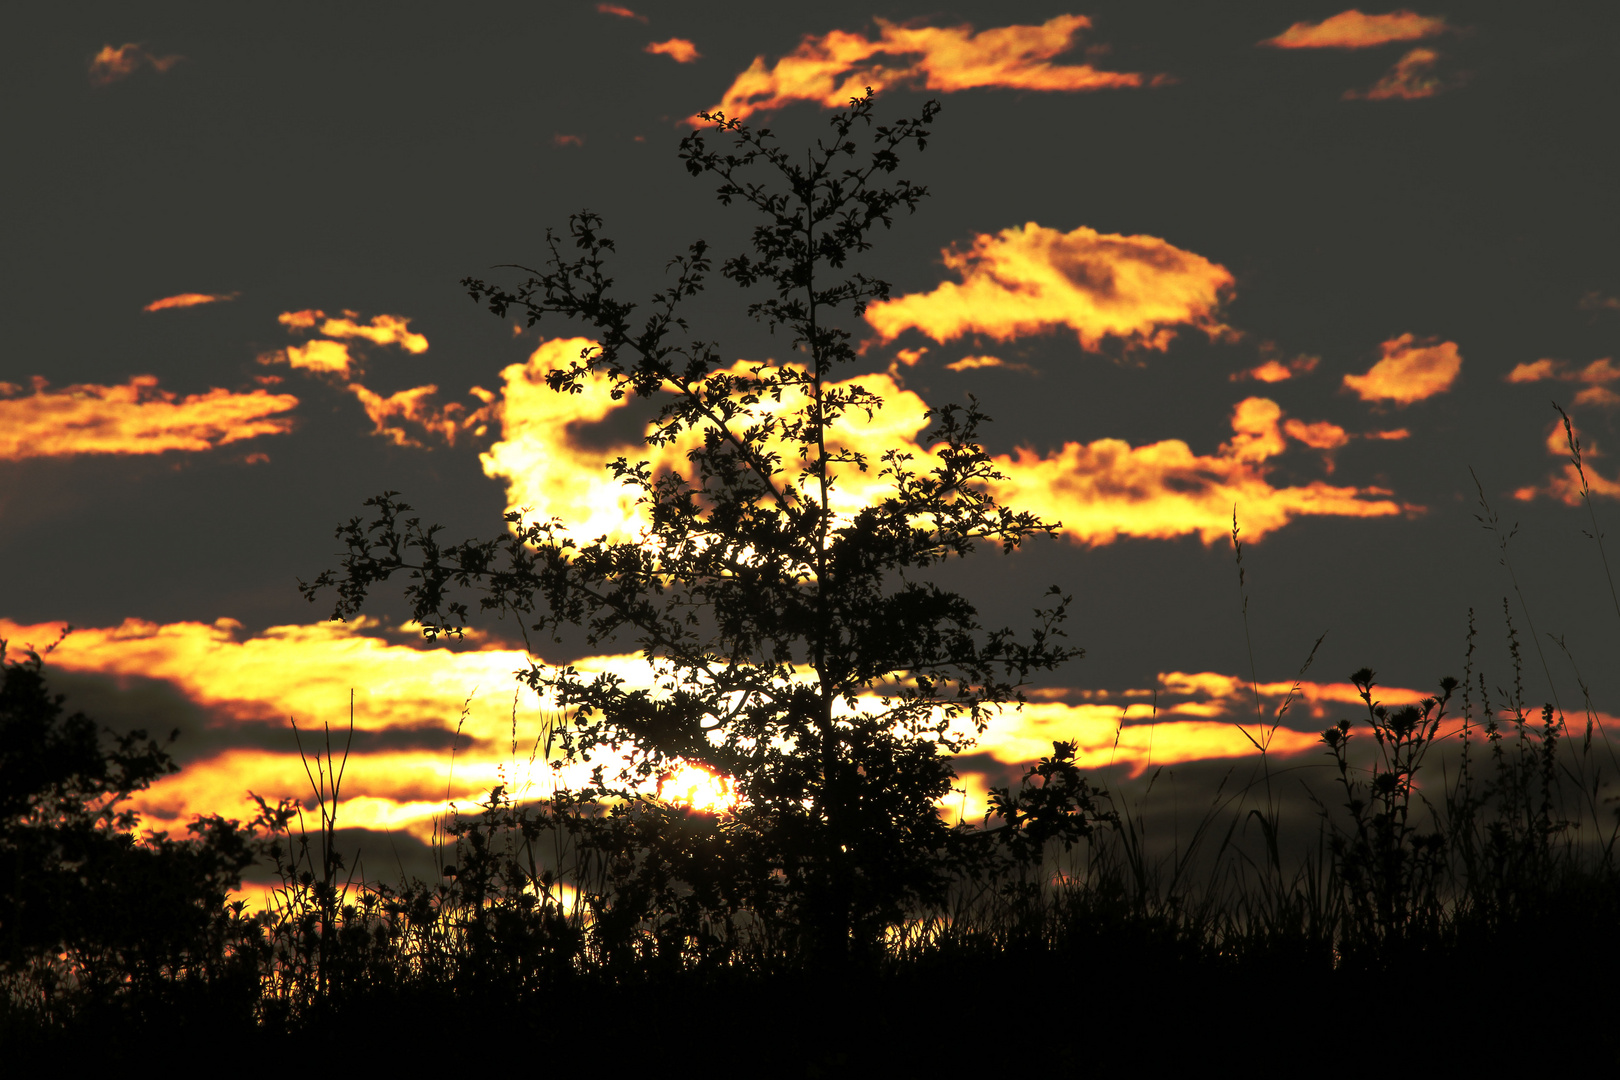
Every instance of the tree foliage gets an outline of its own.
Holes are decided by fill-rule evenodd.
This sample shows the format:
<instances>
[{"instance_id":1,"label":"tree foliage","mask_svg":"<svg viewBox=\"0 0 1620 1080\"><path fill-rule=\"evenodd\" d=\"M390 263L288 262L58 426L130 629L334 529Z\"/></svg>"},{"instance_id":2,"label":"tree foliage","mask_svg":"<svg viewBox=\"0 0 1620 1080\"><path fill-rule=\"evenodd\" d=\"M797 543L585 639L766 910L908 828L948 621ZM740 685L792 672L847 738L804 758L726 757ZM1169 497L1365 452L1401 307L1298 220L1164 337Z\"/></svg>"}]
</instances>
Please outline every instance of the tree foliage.
<instances>
[{"instance_id":1,"label":"tree foliage","mask_svg":"<svg viewBox=\"0 0 1620 1080\"><path fill-rule=\"evenodd\" d=\"M105 740L94 722L80 712L65 714L63 696L49 692L40 655L30 652L21 662L6 658L6 642L0 640L0 981L12 991L8 1006L51 1016L59 1010L123 998L157 1005L160 988L187 982L220 986L228 978L249 1002L253 992L252 973L233 947L251 932L238 907L226 908L228 897L255 856L252 839L236 822L213 816L195 818L187 840L135 833L137 818L126 799L177 768L164 746L139 729Z\"/></svg>"},{"instance_id":2,"label":"tree foliage","mask_svg":"<svg viewBox=\"0 0 1620 1080\"><path fill-rule=\"evenodd\" d=\"M719 201L757 214L748 250L719 261L703 240L669 263L672 279L643 313L615 293L609 263L616 247L593 212L573 214L565 235L547 233L547 262L513 287L466 278L469 294L498 316L587 324L597 344L546 377L550 389L567 395L605 378L616 401L628 395L658 402L647 444L686 449L684 469L618 459L612 474L636 492L646 525L640 537L576 537L566 522L508 514L509 532L494 539L447 543L389 491L367 502L375 511L338 528L343 564L302 587L308 597L335 586L334 618L355 616L377 584L404 574L406 596L429 637L460 634L478 612L516 616L529 633L555 637L564 626L583 627L589 648L633 643L651 666L649 684L633 688L616 676L534 665L525 678L536 691L552 693L568 719L555 733L567 758L598 763L588 799L616 799L620 815L660 813L646 788L687 761L734 779L737 807L702 824L680 823L686 857L640 857L640 872L676 896L711 895L716 907L780 916L805 933L809 948L841 954L916 906L938 903L951 879L991 857L981 831L946 826L936 807L956 779L947 754L963 750L1003 706L1017 705L1027 678L1081 654L1062 635L1070 600L1054 586L1027 633L982 627L972 602L928 579L929 569L987 543L1009 551L1056 525L998 504L988 489L996 468L977 438L985 417L972 401L931 411L923 456L892 448L873 459L845 436L886 404L870 387L836 376L859 358L844 319L889 296L889 283L850 268L898 214L914 212L927 189L895 175L903 152L925 148L937 103L896 124L876 124L870 93L831 118L829 134L802 156L781 148L772 133L717 114L682 141L680 155L693 177L717 179ZM686 305L709 285L717 274L756 294L747 312L787 339L794 361L724 364L718 346L689 327ZM1037 819L1057 833L1084 834L1093 820L1092 790L1061 767L1063 783L1044 794ZM851 506L839 484L875 471L884 495ZM1011 794L997 804L1009 823L1024 821Z\"/></svg>"}]
</instances>

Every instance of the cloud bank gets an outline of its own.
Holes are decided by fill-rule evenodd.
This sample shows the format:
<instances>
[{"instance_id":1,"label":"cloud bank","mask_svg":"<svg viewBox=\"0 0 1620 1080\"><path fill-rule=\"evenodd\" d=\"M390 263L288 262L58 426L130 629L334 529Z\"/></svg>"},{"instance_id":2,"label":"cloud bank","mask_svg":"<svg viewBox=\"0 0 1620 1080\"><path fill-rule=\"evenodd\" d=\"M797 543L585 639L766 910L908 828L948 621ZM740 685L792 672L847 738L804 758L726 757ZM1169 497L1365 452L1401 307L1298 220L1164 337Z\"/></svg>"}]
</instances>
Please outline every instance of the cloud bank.
<instances>
[{"instance_id":1,"label":"cloud bank","mask_svg":"<svg viewBox=\"0 0 1620 1080\"><path fill-rule=\"evenodd\" d=\"M19 460L36 457L65 457L88 454L157 454L172 450L204 451L242 440L290 431L292 419L281 415L298 406L297 397L257 390L242 394L221 389L184 397L159 389L157 377L143 374L122 385L76 384L52 391L44 378L35 377L32 394L22 396L22 387L0 382L0 460Z\"/></svg>"}]
</instances>

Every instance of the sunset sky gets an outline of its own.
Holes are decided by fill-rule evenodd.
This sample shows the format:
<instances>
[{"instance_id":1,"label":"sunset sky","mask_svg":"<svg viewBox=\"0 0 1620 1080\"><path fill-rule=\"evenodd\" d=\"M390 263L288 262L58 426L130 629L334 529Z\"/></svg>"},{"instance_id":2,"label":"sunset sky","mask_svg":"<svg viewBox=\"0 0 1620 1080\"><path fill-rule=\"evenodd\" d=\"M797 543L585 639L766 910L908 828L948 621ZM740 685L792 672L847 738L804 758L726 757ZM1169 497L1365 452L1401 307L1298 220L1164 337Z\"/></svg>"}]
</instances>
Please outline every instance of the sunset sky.
<instances>
[{"instance_id":1,"label":"sunset sky","mask_svg":"<svg viewBox=\"0 0 1620 1080\"><path fill-rule=\"evenodd\" d=\"M889 401L877 424L847 436L872 448L919 445L925 409L975 395L995 422L984 433L1005 474L997 496L1061 524L1058 539L972 558L941 573L995 624L1024 622L1050 583L1076 596L1070 635L1087 656L1035 688L1027 711L993 728L961 770L972 793L1070 737L1093 768L1253 756L1240 722L1281 703L1319 635L1327 635L1272 748L1307 753L1324 722L1355 713L1348 672L1370 665L1398 701L1462 671L1469 608L1480 626L1476 660L1494 689L1513 680L1502 611L1507 596L1524 645L1526 697L1581 709L1572 655L1600 711L1620 711L1619 620L1553 401L1567 409L1581 438L1599 530L1620 524L1620 205L1612 117L1620 113L1620 12L1613 5L1466 3L1392 11L1304 3L886 6L581 2L466 6L117 4L32 5L7 16L5 205L0 416L0 638L42 648L75 626L49 663L71 703L116 726L180 727L183 772L142 799L151 823L175 828L192 812L244 813L244 791L294 795L305 785L288 727L344 722L353 687L358 736L345 822L424 839L447 793L465 801L513 754L526 759L542 714L509 677L523 662L514 627L492 622L454 651L424 649L389 596L360 624L329 624L296 586L338 562L333 527L391 488L456 538L495 535L508 506L566 518L587 535L633 533L635 512L603 467L635 449L644 415L595 392L561 400L543 387L544 371L579 352L582 325L513 326L471 302L457 281L543 260L543 236L583 207L603 215L626 298L662 287L664 262L701 236L729 255L755 223L687 174L675 151L694 114L717 107L803 146L851 94L873 86L882 120L943 102L926 151L901 168L932 195L856 268L892 281L895 293L849 326L864 347L853 377ZM719 280L694 313L730 360L782 358L731 283ZM1501 523L1522 601L1487 530L1471 468ZM1252 675L1231 538L1234 505L1244 549ZM633 658L559 652L540 658L631 671Z\"/></svg>"}]
</instances>

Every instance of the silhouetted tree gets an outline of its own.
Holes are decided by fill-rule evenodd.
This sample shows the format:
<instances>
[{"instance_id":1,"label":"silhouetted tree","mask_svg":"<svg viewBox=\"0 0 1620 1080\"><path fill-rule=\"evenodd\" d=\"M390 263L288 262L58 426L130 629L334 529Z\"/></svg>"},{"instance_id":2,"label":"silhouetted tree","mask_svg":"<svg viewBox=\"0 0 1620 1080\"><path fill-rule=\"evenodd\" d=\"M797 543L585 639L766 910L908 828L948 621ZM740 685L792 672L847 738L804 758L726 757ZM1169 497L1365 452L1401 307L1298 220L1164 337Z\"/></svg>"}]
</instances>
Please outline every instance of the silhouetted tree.
<instances>
[{"instance_id":1,"label":"silhouetted tree","mask_svg":"<svg viewBox=\"0 0 1620 1080\"><path fill-rule=\"evenodd\" d=\"M250 836L235 823L215 816L196 818L188 840L135 835L136 813L124 805L129 796L177 769L166 749L140 729L104 741L95 723L80 712L64 715L63 696L48 691L39 654L30 652L22 662L6 658L6 642L0 641L0 957L9 1004L49 1023L67 1019L83 1004L107 1003L115 997L139 1010L156 1005L177 981L215 983L230 973L245 1016L256 990L251 954L236 947L255 935L238 908L228 909L225 902L254 856Z\"/></svg>"},{"instance_id":2,"label":"silhouetted tree","mask_svg":"<svg viewBox=\"0 0 1620 1080\"><path fill-rule=\"evenodd\" d=\"M947 827L936 808L955 778L947 753L962 750L1031 675L1079 655L1060 630L1071 599L1054 587L1028 635L982 627L969 600L926 579L926 570L983 542L1009 549L1056 526L997 504L987 485L999 476L976 435L984 417L974 403L931 410L923 459L895 449L872 461L840 439L840 425L886 404L866 387L834 377L858 357L842 319L889 295L889 283L845 268L899 212L914 212L927 190L894 175L906 147L924 148L938 103L895 125L874 125L871 94L831 118L831 136L803 155L780 149L771 132L716 115L680 144L690 174L717 177L720 202L745 204L761 216L748 251L721 261L719 275L763 294L747 311L789 339L795 361L724 365L715 343L691 335L682 304L707 286L715 261L703 240L672 261L673 284L655 295L645 319L613 294L607 262L615 247L592 212L572 216L566 237L547 233L548 261L514 288L470 278L462 284L498 317L581 320L599 343L546 377L551 390L570 394L605 376L616 400L628 395L661 401L648 444L688 446L686 469L655 470L648 462L615 461L612 474L637 493L649 525L636 540L576 538L566 522L507 515L508 534L447 545L390 491L366 503L376 511L338 528L347 549L341 567L302 587L309 598L335 585L334 618L355 616L376 584L407 573L406 596L429 637L461 634L472 614L461 590L471 590L483 612L516 615L529 630L554 635L565 625L582 626L590 648L631 639L653 669L650 688L629 688L617 677L535 666L526 677L536 691L552 691L570 719L557 734L569 759L589 761L606 751L628 754L629 766L611 776L600 765L588 796L643 810L646 832L611 833L624 852L621 890L644 898L621 908L630 919L695 902L783 917L817 956L842 957L913 907L938 903L953 876L984 863L990 849L973 830ZM638 789L685 761L734 778L738 809L711 819L662 817ZM1084 835L1094 818L1093 793L1061 757L1060 780L1035 807L1045 837ZM836 505L839 481L876 469L887 494L853 510ZM1019 796L997 803L1016 826Z\"/></svg>"}]
</instances>

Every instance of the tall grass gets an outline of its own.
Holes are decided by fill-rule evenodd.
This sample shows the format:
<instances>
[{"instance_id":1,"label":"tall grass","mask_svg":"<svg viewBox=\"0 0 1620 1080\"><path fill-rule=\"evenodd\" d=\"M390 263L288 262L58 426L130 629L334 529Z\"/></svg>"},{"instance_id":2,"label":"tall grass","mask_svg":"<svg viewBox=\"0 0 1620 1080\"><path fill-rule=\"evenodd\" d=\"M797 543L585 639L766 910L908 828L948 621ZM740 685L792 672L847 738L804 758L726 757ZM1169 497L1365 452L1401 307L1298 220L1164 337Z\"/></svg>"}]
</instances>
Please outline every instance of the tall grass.
<instances>
[{"instance_id":1,"label":"tall grass","mask_svg":"<svg viewBox=\"0 0 1620 1080\"><path fill-rule=\"evenodd\" d=\"M1300 682L1270 717L1258 712L1248 774L1206 763L1083 777L1068 743L1027 771L1020 790L996 794L1002 826L959 830L973 857L941 903L890 923L839 976L935 985L1003 979L1026 988L1038 970L1048 1004L1082 992L1052 971L1156 972L1156 977L1309 980L1360 986L1442 968L1502 981L1504 969L1541 972L1546 988L1586 964L1620 963L1620 761L1577 669L1585 709L1573 728L1556 702L1535 706L1525 698L1523 646L1507 599L1502 602L1512 680L1494 688L1476 665L1476 619L1470 610L1462 672L1417 704L1385 706L1372 670L1354 673L1361 709L1321 731L1319 753L1276 760L1268 738L1293 706ZM766 873L750 880L745 856L714 816L654 797L608 805L559 788L548 765L559 716L548 716L526 744L514 704L510 753L498 783L475 807L450 807L434 835L431 879L371 876L340 844L338 815L353 729L352 700L348 733L326 730L314 746L295 728L310 788L305 800L258 801L257 852L278 879L265 910L250 916L235 904L209 939L218 964L256 977L257 992L240 996L243 1022L265 1033L319 1030L353 1016L499 1001L503 1016L545 1017L579 994L784 985L817 972L806 934ZM40 1030L71 1030L72 1009L30 1013L18 1003L38 999L40 978L62 987L66 953L54 964L6 973L12 1031L29 1016ZM1051 824L1084 811L1088 827L1064 830ZM1480 500L1508 564L1507 536ZM1181 803L1188 787L1208 801L1189 811Z\"/></svg>"}]
</instances>

